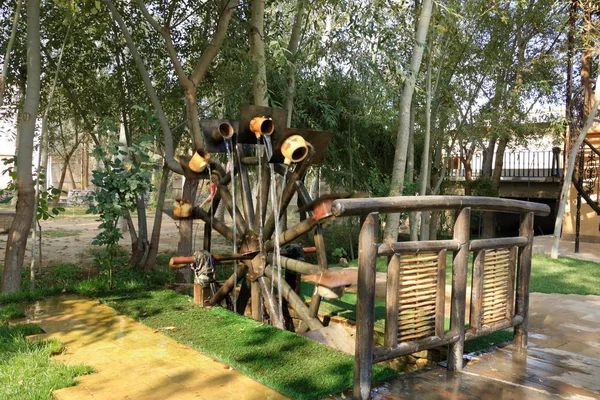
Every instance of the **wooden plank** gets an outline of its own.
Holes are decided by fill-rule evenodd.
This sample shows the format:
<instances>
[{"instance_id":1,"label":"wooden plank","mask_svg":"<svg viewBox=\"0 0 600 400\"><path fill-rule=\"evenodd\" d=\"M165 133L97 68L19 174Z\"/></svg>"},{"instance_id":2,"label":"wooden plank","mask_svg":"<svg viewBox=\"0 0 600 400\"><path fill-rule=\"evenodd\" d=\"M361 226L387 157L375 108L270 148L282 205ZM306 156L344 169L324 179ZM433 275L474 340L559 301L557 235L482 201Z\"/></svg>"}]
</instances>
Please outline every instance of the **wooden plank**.
<instances>
[{"instance_id":1,"label":"wooden plank","mask_svg":"<svg viewBox=\"0 0 600 400\"><path fill-rule=\"evenodd\" d=\"M510 320L513 316L514 310L514 295L516 262L517 258L518 248L513 246L510 250L510 259L508 268L507 287L507 299L506 318Z\"/></svg>"},{"instance_id":2,"label":"wooden plank","mask_svg":"<svg viewBox=\"0 0 600 400\"><path fill-rule=\"evenodd\" d=\"M459 338L458 334L451 331L448 331L441 339L435 336L431 336L417 341L399 343L395 348L377 347L373 350L373 362L379 362L424 350L426 350L456 342Z\"/></svg>"},{"instance_id":3,"label":"wooden plank","mask_svg":"<svg viewBox=\"0 0 600 400\"><path fill-rule=\"evenodd\" d=\"M515 304L516 314L523 317L523 322L515 327L514 334L514 342L516 348L522 351L527 347L528 331L529 299L529 286L531 270L531 262L533 243L533 230L534 214L530 212L522 215L519 235L528 237L528 244L521 249L518 262L517 283Z\"/></svg>"},{"instance_id":4,"label":"wooden plank","mask_svg":"<svg viewBox=\"0 0 600 400\"><path fill-rule=\"evenodd\" d=\"M452 271L452 282L450 326L451 330L459 335L459 340L453 343L449 347L448 362L448 369L456 371L462 370L465 329L464 325L465 319L467 273L469 251L468 246L470 231L470 226L471 208L462 208L455 221L453 238L461 244L460 250L454 252Z\"/></svg>"},{"instance_id":5,"label":"wooden plank","mask_svg":"<svg viewBox=\"0 0 600 400\"><path fill-rule=\"evenodd\" d=\"M523 246L527 244L527 238L519 236L517 237L503 238L479 239L471 240L469 248L470 251L475 251L484 249L488 250L493 249L503 248L517 246Z\"/></svg>"},{"instance_id":6,"label":"wooden plank","mask_svg":"<svg viewBox=\"0 0 600 400\"><path fill-rule=\"evenodd\" d=\"M447 250L441 250L438 255L438 266L437 289L437 301L435 315L436 320L435 323L435 335L441 338L444 332L445 314L445 289L446 267L446 254Z\"/></svg>"},{"instance_id":7,"label":"wooden plank","mask_svg":"<svg viewBox=\"0 0 600 400\"><path fill-rule=\"evenodd\" d=\"M544 204L508 199L472 196L398 196L394 197L383 197L363 199L342 199L334 201L332 205L332 213L336 216L364 215L372 212L389 213L420 211L436 211L468 208L479 211L518 213L532 212L536 215L545 216L550 214L550 207Z\"/></svg>"},{"instance_id":8,"label":"wooden plank","mask_svg":"<svg viewBox=\"0 0 600 400\"><path fill-rule=\"evenodd\" d=\"M438 252L442 250L457 250L459 245L455 240L433 240L431 241L396 242L390 244L384 243L379 245L378 252L378 256L390 256L394 254L405 253L409 253L430 252L428 251Z\"/></svg>"},{"instance_id":9,"label":"wooden plank","mask_svg":"<svg viewBox=\"0 0 600 400\"><path fill-rule=\"evenodd\" d=\"M386 288L386 314L385 323L384 344L388 347L394 347L397 343L398 321L399 306L400 284L401 269L400 266L400 255L393 255L388 265Z\"/></svg>"},{"instance_id":10,"label":"wooden plank","mask_svg":"<svg viewBox=\"0 0 600 400\"><path fill-rule=\"evenodd\" d=\"M356 310L357 315L356 338L356 349L354 373L354 388L353 392L355 400L368 400L370 395L373 355L375 285L376 279L377 242L379 227L379 218L377 213L370 213L361 228L359 239L359 273Z\"/></svg>"},{"instance_id":11,"label":"wooden plank","mask_svg":"<svg viewBox=\"0 0 600 400\"><path fill-rule=\"evenodd\" d=\"M343 268L341 269L329 269L316 274L306 275L302 277L303 281L309 282L329 288L337 288L357 284L358 282L359 271L355 268Z\"/></svg>"}]
</instances>

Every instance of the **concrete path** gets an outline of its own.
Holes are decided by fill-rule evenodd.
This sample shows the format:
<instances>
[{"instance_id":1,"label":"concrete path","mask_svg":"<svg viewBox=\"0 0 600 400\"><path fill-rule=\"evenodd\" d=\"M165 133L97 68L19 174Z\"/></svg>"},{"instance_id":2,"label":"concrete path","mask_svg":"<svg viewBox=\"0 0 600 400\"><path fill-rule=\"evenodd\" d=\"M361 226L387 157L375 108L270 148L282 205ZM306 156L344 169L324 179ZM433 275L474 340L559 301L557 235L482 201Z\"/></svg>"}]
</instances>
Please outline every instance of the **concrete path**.
<instances>
[{"instance_id":1,"label":"concrete path","mask_svg":"<svg viewBox=\"0 0 600 400\"><path fill-rule=\"evenodd\" d=\"M561 240L559 244L559 254L560 256L573 258L590 261L600 262L600 244L596 243L592 243L580 242L580 253L574 253L574 242L570 241ZM534 245L533 249L534 253L539 253L549 255L553 244L553 236L534 236Z\"/></svg>"},{"instance_id":2,"label":"concrete path","mask_svg":"<svg viewBox=\"0 0 600 400\"><path fill-rule=\"evenodd\" d=\"M377 400L408 399L459 399L463 400L504 399L540 400L551 399L600 399L600 296L564 295L532 293L530 299L529 346L525 354L519 354L511 345L493 352L471 358L461 373L455 373L439 368L420 373L404 375L373 389L373 398Z\"/></svg>"},{"instance_id":3,"label":"concrete path","mask_svg":"<svg viewBox=\"0 0 600 400\"><path fill-rule=\"evenodd\" d=\"M60 296L34 303L26 312L29 320L40 325L46 333L40 337L57 339L65 344L66 352L55 357L59 361L71 364L84 364L93 367L97 373L80 377L78 385L52 392L56 400L105 400L132 399L155 400L177 399L215 400L238 399L254 400L263 399L285 399L285 397L222 363L177 342L93 300L71 296Z\"/></svg>"}]
</instances>

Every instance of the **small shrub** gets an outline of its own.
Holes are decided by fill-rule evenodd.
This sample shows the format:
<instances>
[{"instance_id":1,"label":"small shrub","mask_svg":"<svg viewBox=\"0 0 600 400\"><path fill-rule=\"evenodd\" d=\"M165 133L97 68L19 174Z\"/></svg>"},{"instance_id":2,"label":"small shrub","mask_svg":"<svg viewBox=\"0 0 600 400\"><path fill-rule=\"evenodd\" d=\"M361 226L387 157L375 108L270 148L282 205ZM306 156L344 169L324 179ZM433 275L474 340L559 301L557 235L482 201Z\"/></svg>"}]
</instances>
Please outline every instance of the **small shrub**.
<instances>
[{"instance_id":1,"label":"small shrub","mask_svg":"<svg viewBox=\"0 0 600 400\"><path fill-rule=\"evenodd\" d=\"M90 296L94 296L100 294L98 293L106 292L109 288L107 280L101 277L93 277L80 282L74 285L74 290L79 293L83 295Z\"/></svg>"},{"instance_id":2,"label":"small shrub","mask_svg":"<svg viewBox=\"0 0 600 400\"><path fill-rule=\"evenodd\" d=\"M174 283L175 275L171 270L162 267L156 266L146 275L148 283L152 286L158 286L163 287L168 284Z\"/></svg>"},{"instance_id":3,"label":"small shrub","mask_svg":"<svg viewBox=\"0 0 600 400\"><path fill-rule=\"evenodd\" d=\"M48 287L50 286L62 289L74 284L82 278L82 270L78 265L69 263L58 263L52 265L47 273L40 277L39 281L39 285Z\"/></svg>"},{"instance_id":4,"label":"small shrub","mask_svg":"<svg viewBox=\"0 0 600 400\"><path fill-rule=\"evenodd\" d=\"M0 324L6 323L8 321L15 319L20 318L25 316L25 313L21 310L17 308L12 304L7 305L9 306L4 307L0 307Z\"/></svg>"},{"instance_id":5,"label":"small shrub","mask_svg":"<svg viewBox=\"0 0 600 400\"><path fill-rule=\"evenodd\" d=\"M345 257L353 252L349 250L351 245L353 247L353 251L357 251L358 247L359 225L359 220L356 218L347 218L333 223L326 226L324 237L328 258L328 262L335 264L339 262L340 254L341 252L345 252Z\"/></svg>"}]
</instances>

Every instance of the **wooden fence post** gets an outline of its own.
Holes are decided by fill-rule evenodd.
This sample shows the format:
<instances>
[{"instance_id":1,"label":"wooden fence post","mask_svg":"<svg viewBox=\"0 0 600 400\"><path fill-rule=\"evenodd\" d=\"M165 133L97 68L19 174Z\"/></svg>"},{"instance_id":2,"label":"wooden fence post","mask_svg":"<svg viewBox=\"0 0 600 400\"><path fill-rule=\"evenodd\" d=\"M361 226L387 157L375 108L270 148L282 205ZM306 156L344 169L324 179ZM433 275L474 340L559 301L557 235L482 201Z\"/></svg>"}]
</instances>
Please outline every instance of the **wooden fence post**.
<instances>
[{"instance_id":1,"label":"wooden fence post","mask_svg":"<svg viewBox=\"0 0 600 400\"><path fill-rule=\"evenodd\" d=\"M452 269L452 290L451 299L450 330L459 336L458 341L449 345L448 364L448 370L458 371L462 370L463 362L462 358L463 354L465 335L465 329L464 325L465 321L466 295L467 274L469 247L471 208L466 207L459 212L454 225L454 233L453 238L460 243L460 249L454 253Z\"/></svg>"},{"instance_id":2,"label":"wooden fence post","mask_svg":"<svg viewBox=\"0 0 600 400\"><path fill-rule=\"evenodd\" d=\"M531 212L521 215L521 221L519 235L527 237L529 243L519 250L518 265L515 308L516 315L522 316L523 320L521 324L515 326L514 331L514 346L519 352L523 352L527 348L528 334L529 295L529 288L531 269L531 261L533 245L534 221L534 214Z\"/></svg>"},{"instance_id":3,"label":"wooden fence post","mask_svg":"<svg viewBox=\"0 0 600 400\"><path fill-rule=\"evenodd\" d=\"M361 228L359 239L357 304L356 346L354 376L354 387L353 391L354 399L367 400L370 396L374 341L374 306L376 277L377 243L379 226L378 213L370 213Z\"/></svg>"}]
</instances>

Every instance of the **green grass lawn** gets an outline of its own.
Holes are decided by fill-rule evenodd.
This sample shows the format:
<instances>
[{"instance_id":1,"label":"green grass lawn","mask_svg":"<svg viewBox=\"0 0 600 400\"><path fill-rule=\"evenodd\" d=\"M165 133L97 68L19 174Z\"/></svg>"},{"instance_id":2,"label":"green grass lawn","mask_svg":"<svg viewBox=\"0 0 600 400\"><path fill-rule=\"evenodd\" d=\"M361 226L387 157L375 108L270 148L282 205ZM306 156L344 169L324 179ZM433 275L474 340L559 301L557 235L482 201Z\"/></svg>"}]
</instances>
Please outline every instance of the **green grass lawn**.
<instances>
[{"instance_id":1,"label":"green grass lawn","mask_svg":"<svg viewBox=\"0 0 600 400\"><path fill-rule=\"evenodd\" d=\"M27 324L9 326L8 321L24 316L23 312L11 304L0 308L0 399L39 400L50 399L53 390L75 385L77 376L92 372L91 368L83 366L69 366L52 360L50 356L61 352L63 347L61 343L53 340L27 340L25 336L42 332L37 325Z\"/></svg>"},{"instance_id":2,"label":"green grass lawn","mask_svg":"<svg viewBox=\"0 0 600 400\"><path fill-rule=\"evenodd\" d=\"M189 297L168 290L155 290L135 295L113 296L101 298L106 304L154 329L158 329L168 326L176 329L161 332L176 340L230 365L241 372L289 397L296 399L306 399L321 398L331 394L339 393L351 388L353 380L354 357L337 351L307 338L260 323L221 308L203 309L194 305ZM395 375L396 371L376 364L373 369L374 380L379 381Z\"/></svg>"},{"instance_id":3,"label":"green grass lawn","mask_svg":"<svg viewBox=\"0 0 600 400\"><path fill-rule=\"evenodd\" d=\"M586 261L563 257L553 260L548 256L540 254L534 254L532 260L532 270L530 286L530 292L565 294L596 295L600 295L600 263Z\"/></svg>"}]
</instances>

